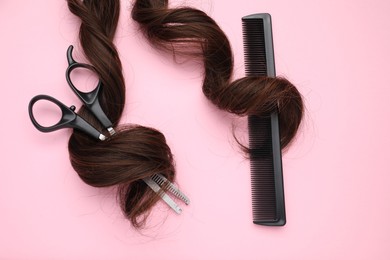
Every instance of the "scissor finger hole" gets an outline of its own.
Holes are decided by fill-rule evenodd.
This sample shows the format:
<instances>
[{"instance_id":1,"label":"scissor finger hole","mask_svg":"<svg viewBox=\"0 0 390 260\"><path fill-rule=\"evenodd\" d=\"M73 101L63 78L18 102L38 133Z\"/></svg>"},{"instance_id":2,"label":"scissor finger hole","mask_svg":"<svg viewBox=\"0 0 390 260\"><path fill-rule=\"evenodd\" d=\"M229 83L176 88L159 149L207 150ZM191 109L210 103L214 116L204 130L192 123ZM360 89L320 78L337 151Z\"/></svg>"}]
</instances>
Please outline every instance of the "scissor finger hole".
<instances>
[{"instance_id":1,"label":"scissor finger hole","mask_svg":"<svg viewBox=\"0 0 390 260\"><path fill-rule=\"evenodd\" d=\"M78 67L73 69L70 73L69 77L71 81L75 88L82 92L87 93L88 93L94 90L97 86L99 82L99 78L97 74L95 72L88 68L82 67Z\"/></svg>"},{"instance_id":2,"label":"scissor finger hole","mask_svg":"<svg viewBox=\"0 0 390 260\"><path fill-rule=\"evenodd\" d=\"M32 108L33 115L36 122L43 127L50 127L55 125L59 123L62 117L62 112L60 107L56 104L51 101L43 99L37 101L36 102Z\"/></svg>"}]
</instances>

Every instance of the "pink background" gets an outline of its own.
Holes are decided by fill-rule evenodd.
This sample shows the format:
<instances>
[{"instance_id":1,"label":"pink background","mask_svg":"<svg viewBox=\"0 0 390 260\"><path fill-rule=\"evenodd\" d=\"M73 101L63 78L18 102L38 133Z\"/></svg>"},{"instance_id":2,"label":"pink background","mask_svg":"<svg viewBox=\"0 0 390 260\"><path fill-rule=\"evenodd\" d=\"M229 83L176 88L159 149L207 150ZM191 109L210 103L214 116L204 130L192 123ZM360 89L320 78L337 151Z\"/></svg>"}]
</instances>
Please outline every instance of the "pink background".
<instances>
[{"instance_id":1,"label":"pink background","mask_svg":"<svg viewBox=\"0 0 390 260\"><path fill-rule=\"evenodd\" d=\"M0 5L1 56L0 71L2 98L0 103L2 144L0 194L0 259L301 259L390 259L390 175L389 164L390 130L389 117L390 85L386 78L390 73L390 2L385 0L327 1L300 0L296 1L222 0L201 0L181 1L205 11L217 21L231 40L235 55L235 78L243 76L244 70L241 23L241 17L252 13L269 12L273 18L274 39L277 74L285 76L295 83L305 98L306 117L296 142L283 156L287 217L287 225L281 229L252 225L249 165L240 152L231 134L232 123L238 126L237 135L243 139L246 135L245 122L217 109L205 99L201 92L202 68L190 62L176 65L169 55L163 55L152 49L137 31L134 22L129 19L130 2L124 0L116 41L123 63L128 95L123 121L155 127L164 133L175 156L180 188L191 197L192 205L184 206L182 215L178 216L161 203L154 210L147 229L141 232L134 230L122 216L112 189L98 189L85 185L73 170L68 160L67 145L70 129L47 134L36 131L29 119L26 107L30 99L37 94L49 94L69 105L74 104L79 107L80 103L67 86L64 75L66 64L65 51L70 44L75 45L77 58L79 20L69 12L65 1L36 0L32 1L1 0Z\"/></svg>"}]
</instances>

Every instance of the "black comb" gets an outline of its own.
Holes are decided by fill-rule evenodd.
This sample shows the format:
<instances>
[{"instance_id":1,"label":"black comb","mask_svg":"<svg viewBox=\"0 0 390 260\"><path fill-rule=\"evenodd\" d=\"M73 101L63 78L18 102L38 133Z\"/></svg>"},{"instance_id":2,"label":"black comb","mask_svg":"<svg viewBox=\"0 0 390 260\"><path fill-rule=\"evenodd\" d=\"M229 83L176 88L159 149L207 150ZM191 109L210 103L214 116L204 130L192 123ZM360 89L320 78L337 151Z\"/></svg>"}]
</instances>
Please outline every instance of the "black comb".
<instances>
[{"instance_id":1,"label":"black comb","mask_svg":"<svg viewBox=\"0 0 390 260\"><path fill-rule=\"evenodd\" d=\"M286 218L284 198L282 166L279 129L278 111L276 109L268 115L264 116L249 115L248 120L250 162L251 172L252 205L253 211L253 223L261 225L276 226L283 226L286 222ZM275 70L273 46L272 33L271 16L266 13L247 15L242 18L245 62L245 68L246 76L262 76L275 77Z\"/></svg>"}]
</instances>

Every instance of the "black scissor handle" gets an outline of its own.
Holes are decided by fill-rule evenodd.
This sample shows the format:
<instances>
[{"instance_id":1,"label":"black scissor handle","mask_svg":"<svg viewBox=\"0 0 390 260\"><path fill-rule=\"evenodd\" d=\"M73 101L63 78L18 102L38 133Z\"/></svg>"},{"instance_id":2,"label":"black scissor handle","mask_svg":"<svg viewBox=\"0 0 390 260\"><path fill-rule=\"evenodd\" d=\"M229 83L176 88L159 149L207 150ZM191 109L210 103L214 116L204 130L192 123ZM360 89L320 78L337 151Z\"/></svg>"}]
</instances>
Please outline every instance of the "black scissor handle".
<instances>
[{"instance_id":1,"label":"black scissor handle","mask_svg":"<svg viewBox=\"0 0 390 260\"><path fill-rule=\"evenodd\" d=\"M75 93L88 109L100 122L106 129L112 127L112 124L102 109L98 97L102 87L102 83L99 79L97 86L92 91L88 92L82 92L75 86L71 80L70 75L73 70L77 68L84 68L95 72L94 67L88 64L83 63L79 63L75 61L72 55L73 50L73 46L71 44L67 51L67 57L69 66L66 71L66 79L69 85Z\"/></svg>"},{"instance_id":2,"label":"black scissor handle","mask_svg":"<svg viewBox=\"0 0 390 260\"><path fill-rule=\"evenodd\" d=\"M56 99L50 96L46 95L38 95L33 97L29 103L28 109L30 118L33 124L39 131L44 132L50 132L64 128L74 128L82 131L97 139L104 140L105 136L103 135L97 130L74 112L75 108L74 106L68 107ZM51 102L58 106L61 110L62 114L61 118L59 122L51 126L43 126L35 119L33 111L33 107L36 102L41 100L46 100Z\"/></svg>"}]
</instances>

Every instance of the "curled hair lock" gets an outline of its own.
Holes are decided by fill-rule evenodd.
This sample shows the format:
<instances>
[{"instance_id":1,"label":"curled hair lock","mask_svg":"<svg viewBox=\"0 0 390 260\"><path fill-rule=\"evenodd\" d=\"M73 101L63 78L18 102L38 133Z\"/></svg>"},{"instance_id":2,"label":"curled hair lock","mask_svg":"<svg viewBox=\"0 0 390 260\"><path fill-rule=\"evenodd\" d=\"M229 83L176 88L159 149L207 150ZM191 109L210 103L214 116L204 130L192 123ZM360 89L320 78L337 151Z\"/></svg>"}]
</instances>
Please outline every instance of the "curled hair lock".
<instances>
[{"instance_id":1,"label":"curled hair lock","mask_svg":"<svg viewBox=\"0 0 390 260\"><path fill-rule=\"evenodd\" d=\"M113 40L118 22L120 7L120 0L67 0L69 10L81 20L79 35L81 47L86 57L94 68L103 85L99 98L101 107L113 124L117 133L103 142L97 141L77 130L73 132L69 140L68 147L71 164L82 180L89 185L97 187L107 187L116 185L118 189L118 199L124 214L136 228L142 227L152 207L159 199L158 195L150 189L142 180L157 174L161 174L170 181L174 182L175 172L172 154L163 134L154 129L137 125L118 125L124 108L125 100L125 86L121 62ZM77 113L101 131L105 131L84 106Z\"/></svg>"},{"instance_id":2,"label":"curled hair lock","mask_svg":"<svg viewBox=\"0 0 390 260\"><path fill-rule=\"evenodd\" d=\"M301 95L294 85L284 78L278 77L244 77L232 82L233 60L232 51L227 37L214 20L202 11L190 7L168 8L168 0L136 0L132 12L132 17L139 25L141 30L152 45L159 49L167 51L177 55L182 55L193 58L202 58L204 65L204 77L202 89L205 96L220 109L242 116L251 115L264 116L277 107L279 112L281 147L285 148L292 141L296 134L303 116L303 103Z\"/></svg>"}]
</instances>

